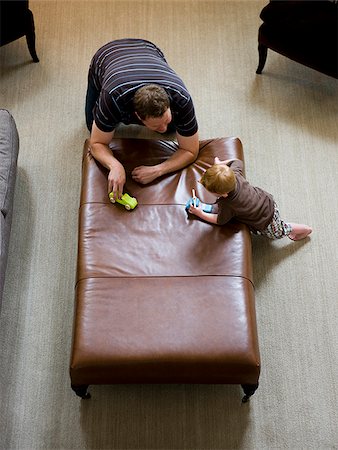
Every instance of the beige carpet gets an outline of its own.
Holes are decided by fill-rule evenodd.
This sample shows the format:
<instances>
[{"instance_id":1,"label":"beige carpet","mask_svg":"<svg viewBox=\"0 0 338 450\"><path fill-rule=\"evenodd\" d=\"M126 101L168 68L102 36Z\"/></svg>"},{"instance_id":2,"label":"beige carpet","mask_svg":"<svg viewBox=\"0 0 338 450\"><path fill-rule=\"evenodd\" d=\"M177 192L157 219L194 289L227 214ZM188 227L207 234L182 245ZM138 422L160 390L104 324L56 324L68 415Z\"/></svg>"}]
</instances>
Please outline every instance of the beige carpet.
<instances>
[{"instance_id":1,"label":"beige carpet","mask_svg":"<svg viewBox=\"0 0 338 450\"><path fill-rule=\"evenodd\" d=\"M0 437L2 449L273 449L337 449L338 313L337 303L338 143L338 81L270 52L263 75L256 75L259 14L265 1L44 1L31 0L30 4L35 18L39 64L31 63L24 38L1 48L1 107L9 109L15 118L20 136L20 150L10 253L0 324ZM87 134L84 122L84 102L88 64L93 53L108 40L123 37L141 37L154 41L164 52L170 64L181 75L193 96L200 126L200 139L224 136L241 137L245 152L247 176L251 181L273 193L285 218L310 224L315 230L307 242L253 240L257 316L262 362L261 385L249 404L241 406L241 389L237 386L145 385L93 387L91 401L81 401L70 389L68 371L71 337L77 243L77 211L79 200L82 146ZM139 135L138 131L123 129L121 135Z\"/></svg>"}]
</instances>

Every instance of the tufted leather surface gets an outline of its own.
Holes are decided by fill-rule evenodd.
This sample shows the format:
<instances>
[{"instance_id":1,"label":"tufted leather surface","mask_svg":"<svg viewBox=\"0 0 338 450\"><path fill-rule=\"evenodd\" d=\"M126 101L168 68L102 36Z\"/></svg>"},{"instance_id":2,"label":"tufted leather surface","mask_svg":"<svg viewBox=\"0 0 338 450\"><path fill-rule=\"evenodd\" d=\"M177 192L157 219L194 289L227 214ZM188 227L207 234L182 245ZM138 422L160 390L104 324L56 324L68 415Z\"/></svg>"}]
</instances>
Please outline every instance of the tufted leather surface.
<instances>
[{"instance_id":1,"label":"tufted leather surface","mask_svg":"<svg viewBox=\"0 0 338 450\"><path fill-rule=\"evenodd\" d=\"M176 148L175 142L135 139L113 139L114 155L124 164L127 174L125 191L136 197L139 203L135 210L127 212L121 205L110 203L106 191L108 172L91 157L85 142L83 164L83 175L79 216L79 242L73 344L70 370L72 385L146 382L155 383L237 383L256 384L259 376L259 360L252 277L251 244L249 232L244 225L233 223L223 227L213 226L187 216L184 206L194 187L198 197L207 202L215 201L197 181L204 170L212 164L215 156L222 158L243 158L241 142L234 137L201 141L199 157L196 162L184 170L165 176L146 186L139 185L131 179L130 173L134 166L157 163L169 157Z\"/></svg>"}]
</instances>

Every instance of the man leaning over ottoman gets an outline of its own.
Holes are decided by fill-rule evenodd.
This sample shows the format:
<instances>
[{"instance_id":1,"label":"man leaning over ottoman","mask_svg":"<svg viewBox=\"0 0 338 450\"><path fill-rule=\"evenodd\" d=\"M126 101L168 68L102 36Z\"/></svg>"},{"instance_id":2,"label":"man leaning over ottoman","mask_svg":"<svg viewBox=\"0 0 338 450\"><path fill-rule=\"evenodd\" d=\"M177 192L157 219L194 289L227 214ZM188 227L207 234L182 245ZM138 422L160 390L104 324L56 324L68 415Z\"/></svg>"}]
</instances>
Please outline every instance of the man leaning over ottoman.
<instances>
[{"instance_id":1,"label":"man leaning over ottoman","mask_svg":"<svg viewBox=\"0 0 338 450\"><path fill-rule=\"evenodd\" d=\"M112 191L114 196L121 197L126 179L125 169L108 147L118 123L143 125L151 130L161 133L175 130L179 148L168 160L153 166L137 166L132 172L133 179L142 184L146 184L165 174L186 167L197 158L199 148L198 127L192 99L183 82L169 66L161 50L152 43L141 39L123 39L110 42L99 49L92 59L89 70L86 103L86 122L91 134L89 143L93 157L109 170L108 179L108 194Z\"/></svg>"}]
</instances>

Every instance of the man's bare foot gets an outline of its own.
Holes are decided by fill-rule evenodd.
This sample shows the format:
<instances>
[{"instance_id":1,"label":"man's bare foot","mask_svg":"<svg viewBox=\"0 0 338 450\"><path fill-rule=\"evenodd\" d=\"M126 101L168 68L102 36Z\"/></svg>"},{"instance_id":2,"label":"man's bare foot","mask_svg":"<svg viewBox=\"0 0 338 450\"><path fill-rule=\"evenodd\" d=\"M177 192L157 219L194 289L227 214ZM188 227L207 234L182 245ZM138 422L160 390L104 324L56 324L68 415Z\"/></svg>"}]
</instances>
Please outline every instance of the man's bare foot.
<instances>
[{"instance_id":1,"label":"man's bare foot","mask_svg":"<svg viewBox=\"0 0 338 450\"><path fill-rule=\"evenodd\" d=\"M312 231L312 228L306 225L302 224L298 224L290 223L291 227L292 227L292 231L288 236L291 240L296 241L306 238Z\"/></svg>"}]
</instances>

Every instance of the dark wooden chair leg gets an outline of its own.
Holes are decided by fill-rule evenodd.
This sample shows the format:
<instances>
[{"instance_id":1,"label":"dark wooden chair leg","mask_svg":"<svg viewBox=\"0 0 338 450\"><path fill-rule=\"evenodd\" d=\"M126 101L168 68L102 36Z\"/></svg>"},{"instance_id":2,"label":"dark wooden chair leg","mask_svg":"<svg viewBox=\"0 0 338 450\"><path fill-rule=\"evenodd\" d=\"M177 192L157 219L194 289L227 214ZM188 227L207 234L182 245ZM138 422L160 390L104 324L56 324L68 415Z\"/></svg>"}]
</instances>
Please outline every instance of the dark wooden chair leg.
<instances>
[{"instance_id":1,"label":"dark wooden chair leg","mask_svg":"<svg viewBox=\"0 0 338 450\"><path fill-rule=\"evenodd\" d=\"M35 28L33 15L31 11L29 9L28 14L26 32L26 39L29 51L31 55L34 62L39 62L39 59L36 53L35 44Z\"/></svg>"},{"instance_id":2,"label":"dark wooden chair leg","mask_svg":"<svg viewBox=\"0 0 338 450\"><path fill-rule=\"evenodd\" d=\"M88 385L83 385L77 386L71 385L71 387L76 394L78 396L82 398L83 399L89 399L91 398L91 394L88 391Z\"/></svg>"},{"instance_id":3,"label":"dark wooden chair leg","mask_svg":"<svg viewBox=\"0 0 338 450\"><path fill-rule=\"evenodd\" d=\"M261 44L258 45L259 59L259 63L258 67L256 71L257 74L261 74L265 64L267 58L267 54L268 48L265 46Z\"/></svg>"},{"instance_id":4,"label":"dark wooden chair leg","mask_svg":"<svg viewBox=\"0 0 338 450\"><path fill-rule=\"evenodd\" d=\"M254 385L248 385L242 384L242 387L245 395L244 395L242 399L242 403L245 403L249 401L251 396L254 394L258 387L258 384Z\"/></svg>"}]
</instances>

